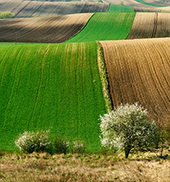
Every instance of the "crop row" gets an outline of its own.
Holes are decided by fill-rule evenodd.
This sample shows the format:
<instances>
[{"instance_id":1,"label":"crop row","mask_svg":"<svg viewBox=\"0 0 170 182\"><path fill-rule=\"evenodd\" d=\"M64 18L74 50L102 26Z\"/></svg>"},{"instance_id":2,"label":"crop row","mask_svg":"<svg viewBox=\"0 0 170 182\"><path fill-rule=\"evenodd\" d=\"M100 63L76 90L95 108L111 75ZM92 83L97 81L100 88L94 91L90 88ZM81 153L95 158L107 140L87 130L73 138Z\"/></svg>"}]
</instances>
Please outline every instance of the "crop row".
<instances>
[{"instance_id":1,"label":"crop row","mask_svg":"<svg viewBox=\"0 0 170 182\"><path fill-rule=\"evenodd\" d=\"M123 103L131 103L138 102L148 109L152 117L154 115L152 111L156 111L156 104L160 107L165 119L170 113L170 54L169 56L170 48L170 38L162 38L158 39L139 39L133 40L111 41L105 41L99 42L102 44L105 62L108 75L108 79L110 88L110 92L114 108Z\"/></svg>"},{"instance_id":2,"label":"crop row","mask_svg":"<svg viewBox=\"0 0 170 182\"><path fill-rule=\"evenodd\" d=\"M0 46L0 116L1 120L0 125L0 148L6 150L15 150L14 140L15 140L19 133L23 133L25 131L50 130L50 134L53 135L65 136L69 140L75 140L76 138L80 138L86 142L88 151L97 151L100 147L98 118L100 114L106 113L105 103L100 80L97 62L97 45L94 41L93 43L56 44L8 44Z\"/></svg>"}]
</instances>

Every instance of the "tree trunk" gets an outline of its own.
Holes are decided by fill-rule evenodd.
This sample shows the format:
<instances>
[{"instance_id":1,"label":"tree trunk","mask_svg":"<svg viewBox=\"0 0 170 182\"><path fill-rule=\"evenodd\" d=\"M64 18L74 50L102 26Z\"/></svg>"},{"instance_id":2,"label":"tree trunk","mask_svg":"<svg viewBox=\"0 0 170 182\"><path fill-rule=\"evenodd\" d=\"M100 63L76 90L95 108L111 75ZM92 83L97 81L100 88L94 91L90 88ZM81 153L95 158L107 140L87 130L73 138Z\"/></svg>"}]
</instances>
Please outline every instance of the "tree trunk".
<instances>
[{"instance_id":1,"label":"tree trunk","mask_svg":"<svg viewBox=\"0 0 170 182\"><path fill-rule=\"evenodd\" d=\"M128 158L131 148L132 147L125 147L125 158Z\"/></svg>"}]
</instances>

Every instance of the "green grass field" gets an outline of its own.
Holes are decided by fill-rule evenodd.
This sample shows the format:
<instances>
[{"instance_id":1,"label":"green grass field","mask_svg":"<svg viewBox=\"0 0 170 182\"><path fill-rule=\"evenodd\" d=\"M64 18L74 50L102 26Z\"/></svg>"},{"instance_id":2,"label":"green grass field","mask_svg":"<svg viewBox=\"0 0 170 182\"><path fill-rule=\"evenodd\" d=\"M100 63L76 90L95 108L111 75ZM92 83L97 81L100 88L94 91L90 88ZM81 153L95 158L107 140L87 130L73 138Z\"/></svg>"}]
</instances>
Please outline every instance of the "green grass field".
<instances>
[{"instance_id":1,"label":"green grass field","mask_svg":"<svg viewBox=\"0 0 170 182\"><path fill-rule=\"evenodd\" d=\"M66 136L67 139L74 140L78 137L85 141L87 144L87 151L92 152L99 150L100 143L99 134L99 115L106 112L105 101L103 96L101 83L100 81L97 63L97 45L94 41L93 43L54 44L0 44L0 128L0 150L12 151L16 150L14 142L19 133L23 133L25 131L50 130L50 134L53 135Z\"/></svg>"},{"instance_id":2,"label":"green grass field","mask_svg":"<svg viewBox=\"0 0 170 182\"><path fill-rule=\"evenodd\" d=\"M132 26L133 21L135 16L135 12L125 12L127 13L121 12L108 12L106 13L97 13L93 15L87 24L81 32L67 41L65 42L89 42L99 40L120 40L125 39L128 35Z\"/></svg>"},{"instance_id":3,"label":"green grass field","mask_svg":"<svg viewBox=\"0 0 170 182\"><path fill-rule=\"evenodd\" d=\"M134 0L140 3L152 6L161 7L167 7L164 5L159 5L145 2L144 0Z\"/></svg>"},{"instance_id":4,"label":"green grass field","mask_svg":"<svg viewBox=\"0 0 170 182\"><path fill-rule=\"evenodd\" d=\"M134 12L134 6L119 5L112 4L111 3L108 11L109 12Z\"/></svg>"}]
</instances>

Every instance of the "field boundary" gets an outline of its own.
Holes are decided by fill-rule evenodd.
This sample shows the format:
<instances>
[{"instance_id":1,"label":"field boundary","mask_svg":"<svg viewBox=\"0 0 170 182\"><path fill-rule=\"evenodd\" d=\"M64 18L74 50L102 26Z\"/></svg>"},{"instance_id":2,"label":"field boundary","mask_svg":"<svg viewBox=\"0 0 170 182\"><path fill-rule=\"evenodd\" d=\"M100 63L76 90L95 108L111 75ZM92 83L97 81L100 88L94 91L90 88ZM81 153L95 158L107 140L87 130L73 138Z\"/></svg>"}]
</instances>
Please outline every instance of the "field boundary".
<instances>
[{"instance_id":1,"label":"field boundary","mask_svg":"<svg viewBox=\"0 0 170 182\"><path fill-rule=\"evenodd\" d=\"M97 13L93 13L92 15L88 20L84 26L77 32L70 38L67 40L65 42L72 39L73 38L82 31L91 19L94 15L95 14Z\"/></svg>"},{"instance_id":2,"label":"field boundary","mask_svg":"<svg viewBox=\"0 0 170 182\"><path fill-rule=\"evenodd\" d=\"M111 97L109 91L109 85L107 76L107 72L105 63L103 55L103 50L101 45L99 41L96 41L97 45L98 45L97 52L97 57L99 72L100 78L102 85L103 92L105 100L106 106L107 113L108 111L109 113L112 109L112 104Z\"/></svg>"}]
</instances>

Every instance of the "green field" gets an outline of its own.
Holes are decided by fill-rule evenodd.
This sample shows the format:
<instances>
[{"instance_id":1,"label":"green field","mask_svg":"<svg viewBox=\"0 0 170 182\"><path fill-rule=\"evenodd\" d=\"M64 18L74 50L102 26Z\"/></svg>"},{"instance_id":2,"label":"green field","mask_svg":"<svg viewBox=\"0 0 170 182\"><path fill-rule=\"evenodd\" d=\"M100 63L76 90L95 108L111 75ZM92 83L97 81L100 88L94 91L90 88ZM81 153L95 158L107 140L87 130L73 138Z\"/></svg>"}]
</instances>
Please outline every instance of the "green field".
<instances>
[{"instance_id":1,"label":"green field","mask_svg":"<svg viewBox=\"0 0 170 182\"><path fill-rule=\"evenodd\" d=\"M65 42L89 42L99 40L120 40L125 39L128 35L132 26L133 21L135 16L135 12L125 12L127 13L121 12L108 12L106 13L95 13L91 18L87 24L81 32L67 41Z\"/></svg>"},{"instance_id":2,"label":"green field","mask_svg":"<svg viewBox=\"0 0 170 182\"><path fill-rule=\"evenodd\" d=\"M134 0L140 3L152 6L161 7L167 7L164 5L160 5L148 3L143 0Z\"/></svg>"},{"instance_id":3,"label":"green field","mask_svg":"<svg viewBox=\"0 0 170 182\"><path fill-rule=\"evenodd\" d=\"M134 12L134 6L119 5L112 4L111 3L108 11L109 12Z\"/></svg>"},{"instance_id":4,"label":"green field","mask_svg":"<svg viewBox=\"0 0 170 182\"><path fill-rule=\"evenodd\" d=\"M12 151L16 150L14 142L19 133L23 133L25 131L50 130L50 135L59 135L66 136L67 139L72 140L76 139L78 137L86 141L87 145L87 151L92 152L98 151L100 146L98 118L100 114L106 113L105 102L102 91L102 87L100 81L97 63L97 45L94 41L93 43L54 44L0 44L0 117L0 149L8 151Z\"/></svg>"}]
</instances>

